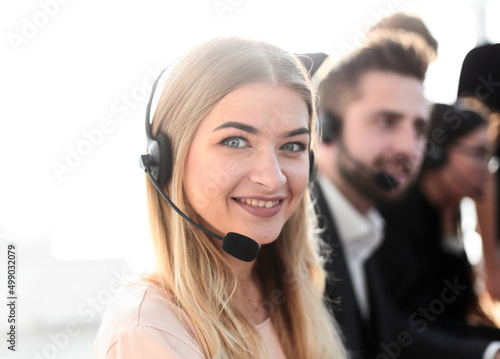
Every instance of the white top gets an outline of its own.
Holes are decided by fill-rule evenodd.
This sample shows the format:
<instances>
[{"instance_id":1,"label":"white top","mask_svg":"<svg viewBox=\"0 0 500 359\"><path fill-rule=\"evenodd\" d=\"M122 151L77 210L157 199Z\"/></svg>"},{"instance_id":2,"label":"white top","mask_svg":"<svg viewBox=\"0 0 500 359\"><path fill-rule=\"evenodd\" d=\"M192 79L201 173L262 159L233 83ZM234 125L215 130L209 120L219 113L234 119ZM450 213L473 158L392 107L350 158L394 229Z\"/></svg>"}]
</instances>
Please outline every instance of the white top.
<instances>
[{"instance_id":1,"label":"white top","mask_svg":"<svg viewBox=\"0 0 500 359\"><path fill-rule=\"evenodd\" d=\"M162 289L154 285L145 283L139 285L129 286L118 292L106 311L94 344L94 354L96 359L113 359L117 358L124 359L140 358L157 359L200 359L205 358L203 354L193 326L184 311L172 303ZM254 327L261 335L268 352L268 358L286 359L279 342L277 334L270 318Z\"/></svg>"},{"instance_id":2,"label":"white top","mask_svg":"<svg viewBox=\"0 0 500 359\"><path fill-rule=\"evenodd\" d=\"M356 297L362 315L365 319L369 317L369 310L366 278L364 269L364 265L366 261L377 249L381 244L383 240L383 232L385 223L383 218L375 208L370 209L365 216L357 211L339 190L327 179L319 174L318 181L323 192L330 211L334 217L337 230L344 254Z\"/></svg>"}]
</instances>

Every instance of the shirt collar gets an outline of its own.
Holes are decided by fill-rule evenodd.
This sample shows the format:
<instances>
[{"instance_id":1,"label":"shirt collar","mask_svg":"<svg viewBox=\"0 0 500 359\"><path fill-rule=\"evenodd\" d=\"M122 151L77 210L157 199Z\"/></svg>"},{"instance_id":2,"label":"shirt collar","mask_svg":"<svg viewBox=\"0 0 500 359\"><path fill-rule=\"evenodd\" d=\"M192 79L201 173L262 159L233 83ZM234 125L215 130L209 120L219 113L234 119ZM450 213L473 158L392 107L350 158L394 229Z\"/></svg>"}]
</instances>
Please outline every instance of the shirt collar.
<instances>
[{"instance_id":1,"label":"shirt collar","mask_svg":"<svg viewBox=\"0 0 500 359\"><path fill-rule=\"evenodd\" d=\"M360 240L370 235L373 231L382 232L385 223L382 217L376 209L372 208L364 215L357 211L353 206L337 188L327 179L323 175L318 175L318 182L323 192L329 209L332 215L342 219L336 222L336 227L339 235L343 242L352 242Z\"/></svg>"}]
</instances>

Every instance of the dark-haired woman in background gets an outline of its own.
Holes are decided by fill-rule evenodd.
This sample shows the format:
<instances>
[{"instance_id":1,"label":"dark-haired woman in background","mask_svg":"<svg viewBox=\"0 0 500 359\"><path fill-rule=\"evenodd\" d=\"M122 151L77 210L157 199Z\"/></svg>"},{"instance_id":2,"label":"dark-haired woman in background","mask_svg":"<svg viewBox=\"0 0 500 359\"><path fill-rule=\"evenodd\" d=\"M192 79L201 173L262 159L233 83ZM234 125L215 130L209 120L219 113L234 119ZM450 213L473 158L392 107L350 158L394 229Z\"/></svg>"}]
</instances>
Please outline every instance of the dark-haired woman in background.
<instances>
[{"instance_id":1,"label":"dark-haired woman in background","mask_svg":"<svg viewBox=\"0 0 500 359\"><path fill-rule=\"evenodd\" d=\"M434 358L438 352L446 357L446 348L452 345L446 339L429 335L429 326L449 329L451 337L460 342L460 337L478 339L464 349L464 358L500 358L500 351L496 341L500 340L500 330L483 326L472 326L467 324L467 314L474 304L474 289L471 277L471 268L462 245L460 227L460 202L465 196L479 201L482 197L484 185L489 176L488 163L493 151L492 144L488 138L486 121L475 112L463 111L448 105L436 104L432 110L428 144L425 158L419 178L400 202L381 206L380 210L386 221L386 240L378 252L378 264L392 298L405 315L410 329L414 330L415 344L405 350L412 357L418 352L418 357Z\"/></svg>"}]
</instances>

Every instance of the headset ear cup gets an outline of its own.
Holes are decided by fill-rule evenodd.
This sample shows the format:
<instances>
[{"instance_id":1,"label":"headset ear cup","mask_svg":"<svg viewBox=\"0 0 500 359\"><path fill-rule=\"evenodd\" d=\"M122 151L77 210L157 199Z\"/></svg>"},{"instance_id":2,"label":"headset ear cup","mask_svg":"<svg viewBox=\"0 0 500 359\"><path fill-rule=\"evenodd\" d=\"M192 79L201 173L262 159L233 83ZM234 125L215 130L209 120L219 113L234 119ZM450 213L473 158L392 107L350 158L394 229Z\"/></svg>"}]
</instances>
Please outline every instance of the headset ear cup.
<instances>
[{"instance_id":1,"label":"headset ear cup","mask_svg":"<svg viewBox=\"0 0 500 359\"><path fill-rule=\"evenodd\" d=\"M333 142L335 138L335 134L333 133L332 128L328 114L329 113L325 113L318 119L320 119L321 129L321 141L326 144L329 143Z\"/></svg>"},{"instance_id":2,"label":"headset ear cup","mask_svg":"<svg viewBox=\"0 0 500 359\"><path fill-rule=\"evenodd\" d=\"M321 127L321 139L323 143L329 143L336 142L340 135L342 124L342 120L336 115L331 112L326 112L320 117Z\"/></svg>"},{"instance_id":3,"label":"headset ear cup","mask_svg":"<svg viewBox=\"0 0 500 359\"><path fill-rule=\"evenodd\" d=\"M309 176L310 178L313 174L314 168L314 163L315 159L314 152L311 150L309 153Z\"/></svg>"},{"instance_id":4,"label":"headset ear cup","mask_svg":"<svg viewBox=\"0 0 500 359\"><path fill-rule=\"evenodd\" d=\"M447 159L447 152L442 146L438 145L437 145L428 153L427 154L425 160L425 165L431 168L436 168L440 167L446 163Z\"/></svg>"},{"instance_id":5,"label":"headset ear cup","mask_svg":"<svg viewBox=\"0 0 500 359\"><path fill-rule=\"evenodd\" d=\"M158 180L159 185L165 185L169 180L171 176L172 170L172 147L170 139L166 134L162 133L158 133L156 137L156 141L158 142L160 148L159 165L158 174L159 172Z\"/></svg>"}]
</instances>

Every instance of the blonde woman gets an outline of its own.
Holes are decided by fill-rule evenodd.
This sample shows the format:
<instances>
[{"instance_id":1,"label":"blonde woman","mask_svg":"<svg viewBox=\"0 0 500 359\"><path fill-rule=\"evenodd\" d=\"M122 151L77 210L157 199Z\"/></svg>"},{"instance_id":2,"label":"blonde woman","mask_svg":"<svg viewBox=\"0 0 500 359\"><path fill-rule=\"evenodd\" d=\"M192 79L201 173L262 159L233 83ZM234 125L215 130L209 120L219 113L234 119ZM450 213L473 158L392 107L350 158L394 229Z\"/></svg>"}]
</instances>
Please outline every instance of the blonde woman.
<instances>
[{"instance_id":1,"label":"blonde woman","mask_svg":"<svg viewBox=\"0 0 500 359\"><path fill-rule=\"evenodd\" d=\"M312 235L308 187L315 98L304 69L294 56L272 45L258 41L222 37L205 42L182 58L169 75L153 120L151 136L157 139L165 135L171 144L171 175L163 173L162 190L182 212L216 236L208 235L178 215L155 188L150 179L146 179L150 222L157 263L156 271L140 284L128 286L111 304L104 318L95 343L95 358L345 358L346 354L337 333L334 323L323 302L325 278L317 253L318 245ZM257 258L238 259L225 251L219 239L229 232L236 232L254 240L260 249Z\"/></svg>"}]
</instances>

